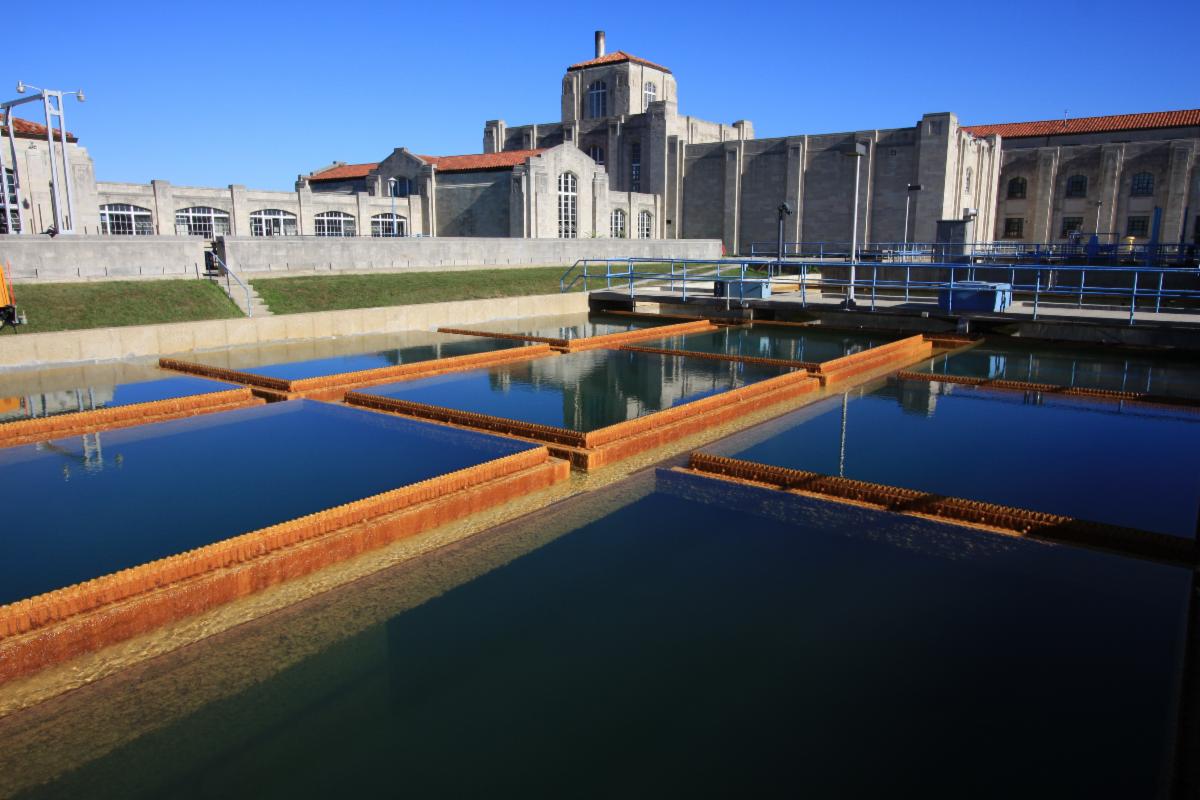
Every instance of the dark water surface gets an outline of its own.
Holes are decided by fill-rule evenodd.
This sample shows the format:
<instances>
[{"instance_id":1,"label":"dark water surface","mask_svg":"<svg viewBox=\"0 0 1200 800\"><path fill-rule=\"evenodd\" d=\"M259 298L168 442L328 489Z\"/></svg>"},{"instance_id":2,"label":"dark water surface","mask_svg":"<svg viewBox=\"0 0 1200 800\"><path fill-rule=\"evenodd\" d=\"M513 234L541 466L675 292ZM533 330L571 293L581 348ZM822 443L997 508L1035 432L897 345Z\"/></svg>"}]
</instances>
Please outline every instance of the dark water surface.
<instances>
[{"instance_id":1,"label":"dark water surface","mask_svg":"<svg viewBox=\"0 0 1200 800\"><path fill-rule=\"evenodd\" d=\"M526 449L525 443L361 410L304 401L292 401L0 450L0 487L4 487L6 523L0 533L0 605Z\"/></svg>"},{"instance_id":2,"label":"dark water surface","mask_svg":"<svg viewBox=\"0 0 1200 800\"><path fill-rule=\"evenodd\" d=\"M1195 534L1200 497L1200 412L1166 410L1089 400L1033 395L922 381L900 381L865 394L828 400L706 449L747 460L1061 514L1192 538Z\"/></svg>"},{"instance_id":3,"label":"dark water surface","mask_svg":"<svg viewBox=\"0 0 1200 800\"><path fill-rule=\"evenodd\" d=\"M783 368L624 351L599 349L370 388L367 393L587 432L785 373Z\"/></svg>"},{"instance_id":4,"label":"dark water surface","mask_svg":"<svg viewBox=\"0 0 1200 800\"><path fill-rule=\"evenodd\" d=\"M651 493L402 613L398 613L158 728L24 796L121 798L797 796L827 798L1154 797L1167 780L1189 576L1185 570L1075 549L1053 547L833 504L800 510L763 489L709 489L693 477ZM264 657L291 644L271 619L230 633L259 643ZM399 573L410 582L490 540L487 533L458 553L436 552L421 570ZM118 702L136 716L137 692L126 692ZM371 591L386 598L387 582L380 579ZM545 513L531 524L554 524Z\"/></svg>"},{"instance_id":5,"label":"dark water surface","mask_svg":"<svg viewBox=\"0 0 1200 800\"><path fill-rule=\"evenodd\" d=\"M775 326L759 323L749 327L729 327L713 331L639 342L644 346L709 353L815 362L837 358L895 340L896 336L825 330L814 327Z\"/></svg>"},{"instance_id":6,"label":"dark water surface","mask_svg":"<svg viewBox=\"0 0 1200 800\"><path fill-rule=\"evenodd\" d=\"M76 387L46 391L31 390L29 393L4 397L5 392L0 388L0 423L30 418L93 410L230 390L240 386L197 377L181 376L162 370L153 370L149 373L164 376L156 379L114 384L103 382L83 384Z\"/></svg>"},{"instance_id":7,"label":"dark water surface","mask_svg":"<svg viewBox=\"0 0 1200 800\"><path fill-rule=\"evenodd\" d=\"M498 320L462 326L474 330L561 339L573 339L620 333L659 325L674 324L684 321L679 319L644 317L636 317L611 314L580 312L579 313L508 320Z\"/></svg>"}]
</instances>

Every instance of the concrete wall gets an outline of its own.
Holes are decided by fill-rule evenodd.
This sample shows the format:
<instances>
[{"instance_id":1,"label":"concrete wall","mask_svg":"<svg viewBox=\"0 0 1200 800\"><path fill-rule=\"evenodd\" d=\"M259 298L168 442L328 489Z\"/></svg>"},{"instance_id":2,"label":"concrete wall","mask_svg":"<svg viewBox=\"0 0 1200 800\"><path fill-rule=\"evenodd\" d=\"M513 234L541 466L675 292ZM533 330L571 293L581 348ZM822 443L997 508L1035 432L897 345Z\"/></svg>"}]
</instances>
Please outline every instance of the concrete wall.
<instances>
[{"instance_id":1,"label":"concrete wall","mask_svg":"<svg viewBox=\"0 0 1200 800\"><path fill-rule=\"evenodd\" d=\"M6 336L0 350L0 371L16 369L143 358L230 347L415 330L432 330L442 326L456 326L497 320L588 311L588 294L576 293L464 301L236 319Z\"/></svg>"},{"instance_id":2,"label":"concrete wall","mask_svg":"<svg viewBox=\"0 0 1200 800\"><path fill-rule=\"evenodd\" d=\"M12 280L19 283L38 281L72 281L100 279L161 278L198 277L203 269L204 240L190 237L160 236L60 236L53 238L44 236L0 235L0 261L12 264Z\"/></svg>"},{"instance_id":3,"label":"concrete wall","mask_svg":"<svg viewBox=\"0 0 1200 800\"><path fill-rule=\"evenodd\" d=\"M564 239L462 238L346 239L309 237L229 237L224 240L225 257L231 268L240 273L354 269L396 269L437 266L546 265L569 265L582 258L617 258L628 257L712 259L720 256L720 242L711 240Z\"/></svg>"}]
</instances>

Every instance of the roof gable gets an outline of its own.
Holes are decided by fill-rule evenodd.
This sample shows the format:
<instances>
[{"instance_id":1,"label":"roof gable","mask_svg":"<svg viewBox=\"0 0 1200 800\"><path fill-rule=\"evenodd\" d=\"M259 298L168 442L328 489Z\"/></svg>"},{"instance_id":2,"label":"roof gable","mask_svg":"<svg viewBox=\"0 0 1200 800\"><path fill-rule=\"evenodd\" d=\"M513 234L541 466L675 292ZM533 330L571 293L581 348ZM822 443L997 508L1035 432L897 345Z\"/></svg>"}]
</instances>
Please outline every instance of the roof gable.
<instances>
[{"instance_id":1,"label":"roof gable","mask_svg":"<svg viewBox=\"0 0 1200 800\"><path fill-rule=\"evenodd\" d=\"M606 65L621 63L633 63L647 66L665 73L671 73L669 69L663 66L619 50L602 56L568 66L568 72Z\"/></svg>"},{"instance_id":2,"label":"roof gable","mask_svg":"<svg viewBox=\"0 0 1200 800\"><path fill-rule=\"evenodd\" d=\"M441 156L430 156L424 155L416 156L423 161L436 167L437 171L442 173L491 170L500 169L510 169L523 163L529 158L541 154L545 149L539 149L504 151L485 154L476 154Z\"/></svg>"}]
</instances>

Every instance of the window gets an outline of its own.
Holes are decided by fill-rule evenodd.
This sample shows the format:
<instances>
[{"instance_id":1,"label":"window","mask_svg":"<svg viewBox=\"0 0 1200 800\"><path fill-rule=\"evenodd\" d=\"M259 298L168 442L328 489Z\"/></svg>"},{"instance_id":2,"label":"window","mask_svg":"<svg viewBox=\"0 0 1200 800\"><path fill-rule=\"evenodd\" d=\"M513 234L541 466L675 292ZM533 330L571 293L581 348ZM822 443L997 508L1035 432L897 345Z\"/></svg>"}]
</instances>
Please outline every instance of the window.
<instances>
[{"instance_id":1,"label":"window","mask_svg":"<svg viewBox=\"0 0 1200 800\"><path fill-rule=\"evenodd\" d=\"M636 192L641 191L640 172L641 174L641 150L640 143L635 142L630 145L630 190Z\"/></svg>"},{"instance_id":2,"label":"window","mask_svg":"<svg viewBox=\"0 0 1200 800\"><path fill-rule=\"evenodd\" d=\"M385 196L392 197L408 197L411 193L411 182L409 178L405 177L395 177L385 181Z\"/></svg>"},{"instance_id":3,"label":"window","mask_svg":"<svg viewBox=\"0 0 1200 800\"><path fill-rule=\"evenodd\" d=\"M407 236L407 221L405 217L390 213L373 215L371 222L371 237L402 237Z\"/></svg>"},{"instance_id":4,"label":"window","mask_svg":"<svg viewBox=\"0 0 1200 800\"><path fill-rule=\"evenodd\" d=\"M638 221L638 228L639 238L648 239L653 238L653 221L652 214L648 211L643 210L639 212Z\"/></svg>"},{"instance_id":5,"label":"window","mask_svg":"<svg viewBox=\"0 0 1200 800\"><path fill-rule=\"evenodd\" d=\"M1016 239L1023 238L1023 232L1024 218L1005 218L1004 238L1014 238Z\"/></svg>"},{"instance_id":6,"label":"window","mask_svg":"<svg viewBox=\"0 0 1200 800\"><path fill-rule=\"evenodd\" d=\"M1022 177L1016 177L1011 179L1008 183L1007 197L1010 199L1022 199L1026 198L1027 188L1027 180Z\"/></svg>"},{"instance_id":7,"label":"window","mask_svg":"<svg viewBox=\"0 0 1200 800\"><path fill-rule=\"evenodd\" d=\"M315 235L329 237L352 237L356 235L356 221L352 215L337 211L329 211L316 214L314 219L315 225Z\"/></svg>"},{"instance_id":8,"label":"window","mask_svg":"<svg viewBox=\"0 0 1200 800\"><path fill-rule=\"evenodd\" d=\"M295 214L281 209L267 209L251 212L250 218L251 236L294 236L298 234L297 218Z\"/></svg>"},{"instance_id":9,"label":"window","mask_svg":"<svg viewBox=\"0 0 1200 800\"><path fill-rule=\"evenodd\" d=\"M1073 233L1081 231L1083 219L1082 217L1062 217L1061 237L1068 237Z\"/></svg>"},{"instance_id":10,"label":"window","mask_svg":"<svg viewBox=\"0 0 1200 800\"><path fill-rule=\"evenodd\" d=\"M1132 216L1127 219L1126 235L1141 238L1146 238L1149 234L1149 216Z\"/></svg>"},{"instance_id":11,"label":"window","mask_svg":"<svg viewBox=\"0 0 1200 800\"><path fill-rule=\"evenodd\" d=\"M644 106L648 109L649 104L657 100L657 88L655 83L651 82L646 82L644 85Z\"/></svg>"},{"instance_id":12,"label":"window","mask_svg":"<svg viewBox=\"0 0 1200 800\"><path fill-rule=\"evenodd\" d=\"M573 173L567 172L561 174L558 179L558 232L559 238L577 238L577 179Z\"/></svg>"},{"instance_id":13,"label":"window","mask_svg":"<svg viewBox=\"0 0 1200 800\"><path fill-rule=\"evenodd\" d=\"M964 188L963 190L964 194L970 194L972 189L973 170L971 167L967 167L964 174Z\"/></svg>"},{"instance_id":14,"label":"window","mask_svg":"<svg viewBox=\"0 0 1200 800\"><path fill-rule=\"evenodd\" d=\"M607 87L605 82L599 80L591 83L587 90L587 108L588 112L587 116L591 118L598 118L607 116Z\"/></svg>"},{"instance_id":15,"label":"window","mask_svg":"<svg viewBox=\"0 0 1200 800\"><path fill-rule=\"evenodd\" d=\"M1088 180L1086 176L1077 174L1069 177L1066 183L1065 196L1068 198L1086 198L1087 192Z\"/></svg>"},{"instance_id":16,"label":"window","mask_svg":"<svg viewBox=\"0 0 1200 800\"><path fill-rule=\"evenodd\" d=\"M1141 172L1136 174L1132 177L1131 184L1130 196L1135 197L1144 197L1153 196L1154 192L1154 176L1148 172Z\"/></svg>"},{"instance_id":17,"label":"window","mask_svg":"<svg viewBox=\"0 0 1200 800\"><path fill-rule=\"evenodd\" d=\"M176 211L176 228L186 228L187 235L194 236L199 236L210 239L220 236L228 235L230 231L230 218L228 213L219 209L208 207L191 207Z\"/></svg>"},{"instance_id":18,"label":"window","mask_svg":"<svg viewBox=\"0 0 1200 800\"><path fill-rule=\"evenodd\" d=\"M603 147L596 145L588 146L587 152L588 156L598 165L603 166L605 163L605 150Z\"/></svg>"},{"instance_id":19,"label":"window","mask_svg":"<svg viewBox=\"0 0 1200 800\"><path fill-rule=\"evenodd\" d=\"M622 209L617 209L611 212L610 221L610 234L612 238L626 238L626 214Z\"/></svg>"},{"instance_id":20,"label":"window","mask_svg":"<svg viewBox=\"0 0 1200 800\"><path fill-rule=\"evenodd\" d=\"M151 235L155 234L152 212L148 209L128 204L105 204L100 206L100 215L101 233L108 235Z\"/></svg>"},{"instance_id":21,"label":"window","mask_svg":"<svg viewBox=\"0 0 1200 800\"><path fill-rule=\"evenodd\" d=\"M4 204L0 202L0 234L15 233L20 233L20 216L18 207L15 177L12 170L5 168L3 172L3 189L6 194L8 205L8 218L5 217L2 211Z\"/></svg>"}]
</instances>

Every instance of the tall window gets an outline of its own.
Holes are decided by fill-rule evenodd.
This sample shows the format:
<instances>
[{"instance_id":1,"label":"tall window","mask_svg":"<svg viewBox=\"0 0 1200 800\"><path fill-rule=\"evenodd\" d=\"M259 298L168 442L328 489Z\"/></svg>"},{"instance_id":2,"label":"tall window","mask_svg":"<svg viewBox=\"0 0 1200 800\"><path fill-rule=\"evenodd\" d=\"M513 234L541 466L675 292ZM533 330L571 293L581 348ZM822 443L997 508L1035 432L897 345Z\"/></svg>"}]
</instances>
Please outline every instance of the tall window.
<instances>
[{"instance_id":1,"label":"tall window","mask_svg":"<svg viewBox=\"0 0 1200 800\"><path fill-rule=\"evenodd\" d=\"M1004 234L1004 238L1015 239L1023 238L1023 232L1024 218L1005 218Z\"/></svg>"},{"instance_id":2,"label":"tall window","mask_svg":"<svg viewBox=\"0 0 1200 800\"><path fill-rule=\"evenodd\" d=\"M382 237L386 238L407 236L407 221L405 217L390 213L373 215L371 222L371 237Z\"/></svg>"},{"instance_id":3,"label":"tall window","mask_svg":"<svg viewBox=\"0 0 1200 800\"><path fill-rule=\"evenodd\" d=\"M1073 233L1081 231L1082 229L1083 217L1067 217L1063 216L1062 221L1061 237L1068 237Z\"/></svg>"},{"instance_id":4,"label":"tall window","mask_svg":"<svg viewBox=\"0 0 1200 800\"><path fill-rule=\"evenodd\" d=\"M970 194L972 189L973 171L972 167L967 167L964 174L964 194Z\"/></svg>"},{"instance_id":5,"label":"tall window","mask_svg":"<svg viewBox=\"0 0 1200 800\"><path fill-rule=\"evenodd\" d=\"M386 196L393 197L408 197L411 193L411 182L409 178L405 177L395 177L385 181L385 188Z\"/></svg>"},{"instance_id":6,"label":"tall window","mask_svg":"<svg viewBox=\"0 0 1200 800\"><path fill-rule=\"evenodd\" d=\"M587 92L587 101L588 117L593 118L599 118L607 116L607 87L605 81L598 80L589 85Z\"/></svg>"},{"instance_id":7,"label":"tall window","mask_svg":"<svg viewBox=\"0 0 1200 800\"><path fill-rule=\"evenodd\" d=\"M639 212L638 221L638 228L639 238L648 239L653 238L653 219L652 214L648 211L644 210Z\"/></svg>"},{"instance_id":8,"label":"tall window","mask_svg":"<svg viewBox=\"0 0 1200 800\"><path fill-rule=\"evenodd\" d=\"M209 207L191 207L176 211L176 226L186 228L187 235L194 236L199 236L210 239L230 234L230 218L228 213L220 209Z\"/></svg>"},{"instance_id":9,"label":"tall window","mask_svg":"<svg viewBox=\"0 0 1200 800\"><path fill-rule=\"evenodd\" d=\"M356 235L356 224L355 219L352 215L338 211L328 211L316 214L314 218L315 228L315 235L327 237L352 237Z\"/></svg>"},{"instance_id":10,"label":"tall window","mask_svg":"<svg viewBox=\"0 0 1200 800\"><path fill-rule=\"evenodd\" d=\"M3 183L3 189L8 199L8 219L3 216L3 203L0 203L0 234L15 233L20 233L20 217L17 202L16 183L13 171L6 168L2 171Z\"/></svg>"},{"instance_id":11,"label":"tall window","mask_svg":"<svg viewBox=\"0 0 1200 800\"><path fill-rule=\"evenodd\" d=\"M128 204L105 204L100 206L100 213L101 233L108 235L151 235L155 234L152 212L148 209Z\"/></svg>"},{"instance_id":12,"label":"tall window","mask_svg":"<svg viewBox=\"0 0 1200 800\"><path fill-rule=\"evenodd\" d=\"M250 213L251 236L294 236L298 234L297 218L295 214L281 209L265 209Z\"/></svg>"},{"instance_id":13,"label":"tall window","mask_svg":"<svg viewBox=\"0 0 1200 800\"><path fill-rule=\"evenodd\" d=\"M1086 176L1077 174L1069 177L1066 183L1065 196L1068 198L1084 198L1087 194L1088 180Z\"/></svg>"},{"instance_id":14,"label":"tall window","mask_svg":"<svg viewBox=\"0 0 1200 800\"><path fill-rule=\"evenodd\" d=\"M576 177L573 173L567 172L561 174L558 179L558 232L559 238L577 238L577 202L578 198Z\"/></svg>"},{"instance_id":15,"label":"tall window","mask_svg":"<svg viewBox=\"0 0 1200 800\"><path fill-rule=\"evenodd\" d=\"M1154 175L1148 172L1141 172L1136 174L1132 177L1131 184L1130 196L1136 197L1151 196L1154 194Z\"/></svg>"},{"instance_id":16,"label":"tall window","mask_svg":"<svg viewBox=\"0 0 1200 800\"><path fill-rule=\"evenodd\" d=\"M646 82L644 85L644 107L648 108L649 104L656 101L657 97L657 88L655 83L651 82Z\"/></svg>"},{"instance_id":17,"label":"tall window","mask_svg":"<svg viewBox=\"0 0 1200 800\"><path fill-rule=\"evenodd\" d=\"M1126 236L1142 238L1148 237L1149 233L1149 217L1145 216L1130 216L1127 220Z\"/></svg>"},{"instance_id":18,"label":"tall window","mask_svg":"<svg viewBox=\"0 0 1200 800\"><path fill-rule=\"evenodd\" d=\"M599 165L602 166L605 164L605 149L598 145L593 145L588 147L587 152L588 156Z\"/></svg>"},{"instance_id":19,"label":"tall window","mask_svg":"<svg viewBox=\"0 0 1200 800\"><path fill-rule=\"evenodd\" d=\"M612 238L626 238L626 215L624 211L620 209L612 210L610 217L610 234Z\"/></svg>"},{"instance_id":20,"label":"tall window","mask_svg":"<svg viewBox=\"0 0 1200 800\"><path fill-rule=\"evenodd\" d=\"M631 191L637 192L641 191L641 183L640 179L641 169L641 148L640 143L635 142L630 145L630 187Z\"/></svg>"},{"instance_id":21,"label":"tall window","mask_svg":"<svg viewBox=\"0 0 1200 800\"><path fill-rule=\"evenodd\" d=\"M1027 180L1022 177L1014 177L1008 182L1007 197L1010 199L1022 199L1026 198L1027 190Z\"/></svg>"}]
</instances>

